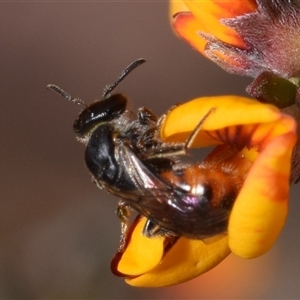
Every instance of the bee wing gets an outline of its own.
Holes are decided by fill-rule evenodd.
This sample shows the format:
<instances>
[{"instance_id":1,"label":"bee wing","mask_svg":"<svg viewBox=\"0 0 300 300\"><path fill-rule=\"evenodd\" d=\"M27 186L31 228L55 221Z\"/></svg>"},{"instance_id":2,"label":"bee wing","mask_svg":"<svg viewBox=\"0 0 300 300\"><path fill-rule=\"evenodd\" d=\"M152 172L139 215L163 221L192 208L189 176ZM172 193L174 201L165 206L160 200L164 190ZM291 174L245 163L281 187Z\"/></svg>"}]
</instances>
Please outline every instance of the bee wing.
<instances>
[{"instance_id":1,"label":"bee wing","mask_svg":"<svg viewBox=\"0 0 300 300\"><path fill-rule=\"evenodd\" d=\"M114 194L125 200L130 201L132 207L145 216L148 217L159 214L158 212L168 205L168 201L172 187L170 186L148 168L135 153L130 147L124 146L118 146L116 150L118 154L120 167L125 170L137 189L128 192L120 191L113 191Z\"/></svg>"},{"instance_id":2,"label":"bee wing","mask_svg":"<svg viewBox=\"0 0 300 300\"><path fill-rule=\"evenodd\" d=\"M134 152L131 148L122 146L118 149L121 168L127 171L137 189L129 192L115 192L114 194L129 202L132 207L144 216L150 219L160 226L164 228L189 237L201 239L226 231L227 223L229 212L226 210L220 210L216 211L204 209L198 209L185 204L183 200L186 196L184 192L177 188L177 189L163 181L159 176L152 172Z\"/></svg>"},{"instance_id":3,"label":"bee wing","mask_svg":"<svg viewBox=\"0 0 300 300\"><path fill-rule=\"evenodd\" d=\"M153 189L151 188L161 189L159 188L166 189L166 183L162 182L162 180L152 172L149 169L139 158L133 151L130 147L123 147L119 150L121 150L120 157L123 158L121 163L123 168L127 170L130 177L136 186L143 190L146 189Z\"/></svg>"}]
</instances>

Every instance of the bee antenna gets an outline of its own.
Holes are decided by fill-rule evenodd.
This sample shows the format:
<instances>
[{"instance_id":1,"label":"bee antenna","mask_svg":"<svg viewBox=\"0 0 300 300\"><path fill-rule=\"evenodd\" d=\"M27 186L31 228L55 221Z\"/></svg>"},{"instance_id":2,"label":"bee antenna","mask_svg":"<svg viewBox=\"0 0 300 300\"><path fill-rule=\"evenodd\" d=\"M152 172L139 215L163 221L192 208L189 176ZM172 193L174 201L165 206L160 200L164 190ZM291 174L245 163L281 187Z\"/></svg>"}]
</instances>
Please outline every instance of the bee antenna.
<instances>
[{"instance_id":1,"label":"bee antenna","mask_svg":"<svg viewBox=\"0 0 300 300\"><path fill-rule=\"evenodd\" d=\"M75 104L80 105L82 105L86 107L88 106L79 98L74 98L68 93L64 91L64 90L57 86L53 84L49 84L48 86L47 84L47 89L51 90L55 92L66 99L67 100L74 103Z\"/></svg>"},{"instance_id":2,"label":"bee antenna","mask_svg":"<svg viewBox=\"0 0 300 300\"><path fill-rule=\"evenodd\" d=\"M123 71L115 82L111 85L107 86L104 90L102 99L103 99L107 98L109 94L124 78L132 71L137 67L142 64L146 62L146 60L141 58L139 59L138 59L132 63Z\"/></svg>"}]
</instances>

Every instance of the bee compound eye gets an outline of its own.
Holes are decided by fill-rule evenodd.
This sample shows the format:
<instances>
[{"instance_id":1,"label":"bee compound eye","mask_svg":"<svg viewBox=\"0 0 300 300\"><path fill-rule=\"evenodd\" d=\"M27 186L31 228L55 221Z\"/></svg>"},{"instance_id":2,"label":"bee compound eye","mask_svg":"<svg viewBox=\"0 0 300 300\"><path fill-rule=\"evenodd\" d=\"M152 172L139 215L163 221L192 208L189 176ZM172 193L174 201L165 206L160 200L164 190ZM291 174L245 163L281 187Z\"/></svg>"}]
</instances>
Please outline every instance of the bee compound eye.
<instances>
[{"instance_id":1,"label":"bee compound eye","mask_svg":"<svg viewBox=\"0 0 300 300\"><path fill-rule=\"evenodd\" d=\"M123 114L126 109L127 99L124 95L120 94L114 94L106 99L99 101L97 101L91 104L81 112L75 121L73 127L73 129L77 136L81 137L93 130L97 125L111 121L118 118Z\"/></svg>"}]
</instances>

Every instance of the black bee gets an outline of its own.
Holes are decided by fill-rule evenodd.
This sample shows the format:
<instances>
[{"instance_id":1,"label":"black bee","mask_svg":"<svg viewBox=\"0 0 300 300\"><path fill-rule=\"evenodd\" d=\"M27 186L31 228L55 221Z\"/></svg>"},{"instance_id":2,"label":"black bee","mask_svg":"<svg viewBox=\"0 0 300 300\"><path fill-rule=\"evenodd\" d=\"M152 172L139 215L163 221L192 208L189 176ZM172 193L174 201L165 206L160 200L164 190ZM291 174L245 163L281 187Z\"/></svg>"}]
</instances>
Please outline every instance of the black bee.
<instances>
[{"instance_id":1,"label":"black bee","mask_svg":"<svg viewBox=\"0 0 300 300\"><path fill-rule=\"evenodd\" d=\"M127 98L121 94L109 94L123 80L126 75L138 66L146 61L139 58L125 69L115 83L105 89L102 99L87 105L81 100L73 97L52 83L48 88L58 93L71 102L86 106L76 119L73 126L74 131L78 139L85 144L85 162L98 187L120 198L118 213L120 218L126 223L129 206L148 219L144 229L143 234L149 237L157 235L182 235L190 238L201 239L226 231L229 215L233 204L243 180L237 177L233 180L229 175L232 169L225 167L226 161L218 160L207 160L197 163L184 163L182 159L190 156L187 152L200 129L202 124L212 111L208 112L185 143L167 143L162 141L159 136L160 125L165 117L159 118L148 109L144 107L138 109L137 115L127 108Z\"/></svg>"}]
</instances>

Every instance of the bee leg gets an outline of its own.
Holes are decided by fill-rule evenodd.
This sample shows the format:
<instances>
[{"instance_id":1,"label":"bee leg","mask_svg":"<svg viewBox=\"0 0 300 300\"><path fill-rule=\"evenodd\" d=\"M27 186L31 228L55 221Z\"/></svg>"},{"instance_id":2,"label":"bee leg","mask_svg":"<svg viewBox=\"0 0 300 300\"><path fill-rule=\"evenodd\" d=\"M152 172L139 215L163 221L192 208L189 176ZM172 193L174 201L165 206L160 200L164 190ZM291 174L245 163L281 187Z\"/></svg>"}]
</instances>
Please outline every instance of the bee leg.
<instances>
[{"instance_id":1,"label":"bee leg","mask_svg":"<svg viewBox=\"0 0 300 300\"><path fill-rule=\"evenodd\" d=\"M129 218L131 213L130 207L123 201L120 201L118 205L116 213L121 223L121 230L120 245L118 251L119 252L123 252L126 242L126 235L128 227L129 222Z\"/></svg>"},{"instance_id":2,"label":"bee leg","mask_svg":"<svg viewBox=\"0 0 300 300\"><path fill-rule=\"evenodd\" d=\"M153 237L157 236L161 229L160 226L159 226L150 220L148 219L143 229L143 235L149 238L153 238Z\"/></svg>"},{"instance_id":3,"label":"bee leg","mask_svg":"<svg viewBox=\"0 0 300 300\"><path fill-rule=\"evenodd\" d=\"M157 116L150 110L148 108L142 107L138 109L138 119L141 125L147 125L156 124L158 120Z\"/></svg>"},{"instance_id":4,"label":"bee leg","mask_svg":"<svg viewBox=\"0 0 300 300\"><path fill-rule=\"evenodd\" d=\"M211 108L203 117L193 131L189 137L186 141L185 144L185 148L186 150L190 148L192 148L191 147L195 140L202 127L202 126L205 121L214 110L215 112L215 108Z\"/></svg>"},{"instance_id":5,"label":"bee leg","mask_svg":"<svg viewBox=\"0 0 300 300\"><path fill-rule=\"evenodd\" d=\"M164 157L164 158L169 157L173 157L177 155L187 155L187 150L190 149L196 138L201 129L204 122L215 109L216 108L211 108L203 117L188 138L184 143L165 144L161 143L160 147L156 147L153 151L154 152L149 152L148 158L151 159L151 158ZM160 128L166 117L166 115L164 115L158 120L157 125L158 123L158 128ZM170 109L170 111L175 108L180 105L176 105Z\"/></svg>"},{"instance_id":6,"label":"bee leg","mask_svg":"<svg viewBox=\"0 0 300 300\"><path fill-rule=\"evenodd\" d=\"M144 227L143 232L142 234L147 237L149 238L164 237L169 236L176 237L179 235L169 230L167 230L154 223L154 222L149 219L148 219Z\"/></svg>"}]
</instances>

